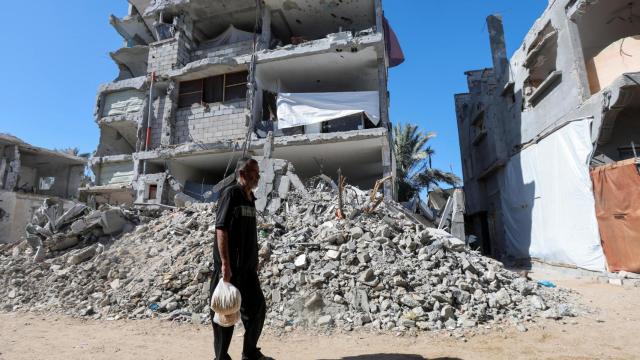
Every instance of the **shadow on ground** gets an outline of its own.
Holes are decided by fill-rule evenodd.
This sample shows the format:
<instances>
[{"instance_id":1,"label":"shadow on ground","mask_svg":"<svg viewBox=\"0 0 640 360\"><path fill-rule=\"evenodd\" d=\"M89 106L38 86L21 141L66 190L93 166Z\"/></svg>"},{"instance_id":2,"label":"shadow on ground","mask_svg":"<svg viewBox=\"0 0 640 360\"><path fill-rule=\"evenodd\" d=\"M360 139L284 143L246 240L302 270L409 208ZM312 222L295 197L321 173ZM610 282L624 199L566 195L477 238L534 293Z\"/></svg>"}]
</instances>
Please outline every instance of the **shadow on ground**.
<instances>
[{"instance_id":1,"label":"shadow on ground","mask_svg":"<svg viewBox=\"0 0 640 360\"><path fill-rule=\"evenodd\" d=\"M332 359L335 360L462 360L462 359L450 357L446 357L432 358L428 359L423 357L419 355L395 354L370 354L366 355L351 356L345 357L339 359ZM318 359L321 360L330 360L328 359Z\"/></svg>"}]
</instances>

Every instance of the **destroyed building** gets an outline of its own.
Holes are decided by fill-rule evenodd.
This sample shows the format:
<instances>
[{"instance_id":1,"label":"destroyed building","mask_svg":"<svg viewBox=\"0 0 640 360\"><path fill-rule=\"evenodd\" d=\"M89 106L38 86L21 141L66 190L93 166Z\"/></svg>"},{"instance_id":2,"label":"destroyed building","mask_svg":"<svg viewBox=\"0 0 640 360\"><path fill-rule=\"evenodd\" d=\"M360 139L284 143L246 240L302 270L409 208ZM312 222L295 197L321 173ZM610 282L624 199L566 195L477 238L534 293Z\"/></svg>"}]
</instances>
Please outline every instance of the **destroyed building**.
<instances>
[{"instance_id":1,"label":"destroyed building","mask_svg":"<svg viewBox=\"0 0 640 360\"><path fill-rule=\"evenodd\" d=\"M121 71L115 81L100 87L94 116L100 128L100 142L91 164L96 176L96 186L82 190L83 197L94 196L99 203L124 204L172 204L175 193L182 193L199 200L209 200L214 186L232 172L247 140L249 154L260 158L267 133L274 132L275 157L289 161L303 180L322 173L334 176L340 167L350 183L365 188L371 188L376 180L394 173L389 114L388 69L404 60L398 41L383 15L381 0L358 0L334 2L266 0L262 1L246 0L129 0L129 14L122 19L112 15L110 22L125 40L124 47L110 54ZM385 194L392 197L393 183L386 183Z\"/></svg>"},{"instance_id":2,"label":"destroyed building","mask_svg":"<svg viewBox=\"0 0 640 360\"><path fill-rule=\"evenodd\" d=\"M463 167L467 217L467 232L480 238L485 252L501 259L536 259L594 270L612 270L640 271L638 242L640 177L636 167L634 145L640 144L640 124L636 118L640 103L640 2L625 0L550 0L548 7L532 27L521 45L509 60L507 56L501 16L490 16L487 20L494 67L467 72L468 93L455 95L455 101Z\"/></svg>"},{"instance_id":3,"label":"destroyed building","mask_svg":"<svg viewBox=\"0 0 640 360\"><path fill-rule=\"evenodd\" d=\"M49 198L57 200L67 207L71 206L72 202L67 200L77 198L87 160L70 154L46 149L30 145L18 138L7 134L0 134L0 244L17 242L24 239L24 230L26 225L31 219L34 213L42 204L45 199Z\"/></svg>"}]
</instances>

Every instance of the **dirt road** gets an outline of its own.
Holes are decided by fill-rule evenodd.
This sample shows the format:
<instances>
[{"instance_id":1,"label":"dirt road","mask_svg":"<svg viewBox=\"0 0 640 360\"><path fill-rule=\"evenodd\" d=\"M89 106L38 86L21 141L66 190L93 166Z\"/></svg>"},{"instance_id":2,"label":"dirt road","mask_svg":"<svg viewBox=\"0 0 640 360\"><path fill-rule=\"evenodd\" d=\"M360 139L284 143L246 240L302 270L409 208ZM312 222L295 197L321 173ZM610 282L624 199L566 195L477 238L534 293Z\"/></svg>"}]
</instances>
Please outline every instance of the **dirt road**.
<instances>
[{"instance_id":1,"label":"dirt road","mask_svg":"<svg viewBox=\"0 0 640 360\"><path fill-rule=\"evenodd\" d=\"M573 288L581 294L585 303L599 311L594 315L566 320L564 324L549 320L522 333L514 328L485 330L480 334L462 340L442 334L429 334L416 337L400 337L353 333L345 335L323 336L311 336L300 333L289 334L283 337L265 336L261 342L264 352L279 360L294 359L381 360L464 359L640 359L640 343L636 337L640 329L640 288L626 288L597 283L592 280L569 280L556 276L545 276L563 286ZM157 321L85 321L62 317L50 317L25 314L0 314L0 360L115 359L131 360L212 359L211 346L212 337L209 326L180 325ZM231 355L236 359L240 358L240 338L233 341Z\"/></svg>"}]
</instances>

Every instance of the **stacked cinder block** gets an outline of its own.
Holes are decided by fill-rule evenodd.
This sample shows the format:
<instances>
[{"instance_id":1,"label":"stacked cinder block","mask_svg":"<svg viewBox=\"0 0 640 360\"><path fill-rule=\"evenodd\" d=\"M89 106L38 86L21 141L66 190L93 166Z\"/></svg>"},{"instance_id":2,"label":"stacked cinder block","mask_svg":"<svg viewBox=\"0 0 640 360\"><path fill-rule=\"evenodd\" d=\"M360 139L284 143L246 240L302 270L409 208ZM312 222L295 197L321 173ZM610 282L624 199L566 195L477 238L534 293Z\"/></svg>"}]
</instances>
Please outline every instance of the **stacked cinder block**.
<instances>
[{"instance_id":1,"label":"stacked cinder block","mask_svg":"<svg viewBox=\"0 0 640 360\"><path fill-rule=\"evenodd\" d=\"M149 64L148 70L149 74L154 72L159 75L166 74L177 67L180 62L179 59L179 53L178 49L179 47L177 38L171 38L150 45L148 65Z\"/></svg>"},{"instance_id":2,"label":"stacked cinder block","mask_svg":"<svg viewBox=\"0 0 640 360\"><path fill-rule=\"evenodd\" d=\"M175 143L185 143L194 140L200 142L209 143L224 140L231 140L243 138L246 134L246 105L244 100L234 101L236 102L212 104L206 107L198 105L188 108L178 109L176 113L175 132Z\"/></svg>"}]
</instances>

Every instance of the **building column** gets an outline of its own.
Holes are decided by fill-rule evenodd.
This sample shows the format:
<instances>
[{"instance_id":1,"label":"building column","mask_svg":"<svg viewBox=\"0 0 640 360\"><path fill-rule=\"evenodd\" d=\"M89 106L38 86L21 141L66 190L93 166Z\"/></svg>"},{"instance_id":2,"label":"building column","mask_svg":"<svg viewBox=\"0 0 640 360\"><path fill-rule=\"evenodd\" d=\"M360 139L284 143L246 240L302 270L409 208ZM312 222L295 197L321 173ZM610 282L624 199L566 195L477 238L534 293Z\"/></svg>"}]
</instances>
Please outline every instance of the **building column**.
<instances>
[{"instance_id":1,"label":"building column","mask_svg":"<svg viewBox=\"0 0 640 360\"><path fill-rule=\"evenodd\" d=\"M165 109L162 113L158 112L158 113L162 118L161 124L162 124L160 144L163 147L169 146L173 144L174 136L174 126L175 120L174 118L177 110L178 98L178 87L175 81L170 81L168 85L164 99L164 105Z\"/></svg>"},{"instance_id":2,"label":"building column","mask_svg":"<svg viewBox=\"0 0 640 360\"><path fill-rule=\"evenodd\" d=\"M5 153L8 164L7 174L5 180L4 185L4 189L10 191L14 191L18 183L21 166L19 147L16 145L12 145L5 148Z\"/></svg>"},{"instance_id":3,"label":"building column","mask_svg":"<svg viewBox=\"0 0 640 360\"><path fill-rule=\"evenodd\" d=\"M378 88L379 92L379 98L380 116L383 127L389 129L389 104L388 87L387 83L388 75L386 61L386 54L384 57L378 59L378 76L379 84Z\"/></svg>"},{"instance_id":4,"label":"building column","mask_svg":"<svg viewBox=\"0 0 640 360\"><path fill-rule=\"evenodd\" d=\"M383 141L381 152L383 169L383 179L391 175L393 180L384 182L384 196L386 200L396 200L395 187L395 175L396 173L392 147L391 146L391 138L390 133Z\"/></svg>"},{"instance_id":5,"label":"building column","mask_svg":"<svg viewBox=\"0 0 640 360\"><path fill-rule=\"evenodd\" d=\"M582 45L579 29L576 23L568 18L565 19L571 46L570 52L572 56L574 69L572 73L577 79L579 93L583 102L591 97L591 90Z\"/></svg>"},{"instance_id":6,"label":"building column","mask_svg":"<svg viewBox=\"0 0 640 360\"><path fill-rule=\"evenodd\" d=\"M506 45L502 17L499 15L490 15L487 19L487 25L489 32L494 71L495 76L498 80L498 84L502 85L509 81L509 61L507 57Z\"/></svg>"},{"instance_id":7,"label":"building column","mask_svg":"<svg viewBox=\"0 0 640 360\"><path fill-rule=\"evenodd\" d=\"M4 152L5 148L4 146L0 146L0 189L3 189L5 175L7 163L7 159L5 157Z\"/></svg>"},{"instance_id":8,"label":"building column","mask_svg":"<svg viewBox=\"0 0 640 360\"><path fill-rule=\"evenodd\" d=\"M268 49L270 45L272 36L271 31L271 9L267 6L263 4L261 17L262 19L262 28L261 26L262 33L260 38L260 42L261 46L258 47L261 49Z\"/></svg>"}]
</instances>

